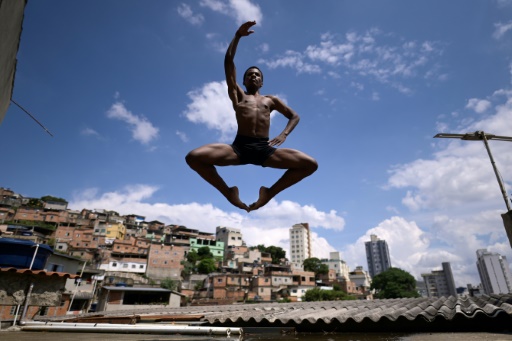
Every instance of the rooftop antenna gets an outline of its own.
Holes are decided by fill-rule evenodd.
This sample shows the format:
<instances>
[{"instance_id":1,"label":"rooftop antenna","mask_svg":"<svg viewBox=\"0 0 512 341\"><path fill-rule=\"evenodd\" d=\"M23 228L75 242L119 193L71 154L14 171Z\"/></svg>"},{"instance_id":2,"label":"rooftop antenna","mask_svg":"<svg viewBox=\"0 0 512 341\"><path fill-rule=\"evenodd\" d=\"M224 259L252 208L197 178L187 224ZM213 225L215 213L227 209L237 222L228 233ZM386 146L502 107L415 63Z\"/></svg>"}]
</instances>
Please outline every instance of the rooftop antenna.
<instances>
[{"instance_id":1,"label":"rooftop antenna","mask_svg":"<svg viewBox=\"0 0 512 341\"><path fill-rule=\"evenodd\" d=\"M512 137L506 136L499 136L486 133L483 131L477 131L473 133L458 134L446 133L440 133L434 136L434 138L455 138L470 141L483 141L484 144L487 151L493 168L504 200L507 208L507 212L502 214L501 214L509 242L512 248L512 211L509 197L508 197L504 182L499 172L490 149L488 141L492 139L496 140L512 142Z\"/></svg>"},{"instance_id":2,"label":"rooftop antenna","mask_svg":"<svg viewBox=\"0 0 512 341\"><path fill-rule=\"evenodd\" d=\"M53 134L40 122L29 112L19 104L11 98L11 102L13 103L24 112L29 116L40 126L52 137L53 137Z\"/></svg>"}]
</instances>

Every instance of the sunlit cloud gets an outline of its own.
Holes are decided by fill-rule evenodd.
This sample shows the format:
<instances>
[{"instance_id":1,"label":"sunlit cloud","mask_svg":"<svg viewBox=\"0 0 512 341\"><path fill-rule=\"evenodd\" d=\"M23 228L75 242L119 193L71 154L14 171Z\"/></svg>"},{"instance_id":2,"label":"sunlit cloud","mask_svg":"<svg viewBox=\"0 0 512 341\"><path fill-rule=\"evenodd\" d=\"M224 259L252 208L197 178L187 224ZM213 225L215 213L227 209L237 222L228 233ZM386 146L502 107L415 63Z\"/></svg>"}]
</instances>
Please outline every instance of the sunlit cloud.
<instances>
[{"instance_id":1,"label":"sunlit cloud","mask_svg":"<svg viewBox=\"0 0 512 341\"><path fill-rule=\"evenodd\" d=\"M496 23L494 24L495 30L493 33L493 38L497 39L501 39L508 31L512 30L512 21L510 21L506 23Z\"/></svg>"},{"instance_id":2,"label":"sunlit cloud","mask_svg":"<svg viewBox=\"0 0 512 341\"><path fill-rule=\"evenodd\" d=\"M194 14L190 6L184 3L183 3L178 6L177 11L179 15L192 25L199 26L203 23L205 17L201 14Z\"/></svg>"},{"instance_id":3,"label":"sunlit cloud","mask_svg":"<svg viewBox=\"0 0 512 341\"><path fill-rule=\"evenodd\" d=\"M125 107L124 103L118 101L111 106L111 107L106 113L108 118L115 119L122 121L127 124L130 128L132 134L132 138L139 142L143 144L148 144L159 136L159 129L152 124L146 117L136 115L131 112Z\"/></svg>"},{"instance_id":4,"label":"sunlit cloud","mask_svg":"<svg viewBox=\"0 0 512 341\"><path fill-rule=\"evenodd\" d=\"M189 140L189 139L186 133L181 131L176 131L176 135L183 141L181 142L188 142Z\"/></svg>"},{"instance_id":5,"label":"sunlit cloud","mask_svg":"<svg viewBox=\"0 0 512 341\"><path fill-rule=\"evenodd\" d=\"M491 106L491 102L487 100L483 100L475 98L470 98L472 99L469 99L467 104L466 107L468 109L474 110L475 112L480 114L483 113L488 110Z\"/></svg>"},{"instance_id":6,"label":"sunlit cloud","mask_svg":"<svg viewBox=\"0 0 512 341\"><path fill-rule=\"evenodd\" d=\"M187 94L191 101L187 106L187 110L184 112L184 116L190 121L194 123L204 124L210 129L220 132L220 140L225 142L233 139L237 129L237 123L231 102L227 93L227 85L225 81L219 82L211 82L204 85L201 88L191 91Z\"/></svg>"},{"instance_id":7,"label":"sunlit cloud","mask_svg":"<svg viewBox=\"0 0 512 341\"><path fill-rule=\"evenodd\" d=\"M167 224L178 224L208 232L215 232L216 226L225 226L242 229L245 241L250 245L262 244L279 246L286 250L289 250L289 229L296 223L307 221L313 230L321 228L339 230L343 229L345 222L335 211L323 212L311 206L302 206L297 203L288 201L279 202L274 199L266 206L250 214L245 214L224 211L208 203L200 203L172 204L151 202L152 197L159 190L158 186L140 184L138 185L131 185L119 190L101 193L98 189L92 188L74 193L73 198L70 202L69 207L77 210L86 209L102 209L113 210L122 215L135 214L145 216L147 220L158 220ZM335 250L326 239L313 232L313 238L314 252L317 257L328 257L328 252Z\"/></svg>"},{"instance_id":8,"label":"sunlit cloud","mask_svg":"<svg viewBox=\"0 0 512 341\"><path fill-rule=\"evenodd\" d=\"M262 59L258 62L266 65L270 68L291 68L300 73L314 74L324 72L328 74L334 74L347 73L353 77L370 78L396 89L401 93L408 94L412 93L411 87L405 83L414 78L428 78L434 80L446 79L446 74L441 74L441 68L437 60L443 51L439 42L429 41L406 41L392 34L387 34L376 28L361 33L353 31L340 38L339 36L331 33L325 33L320 36L320 43L306 46L303 51L288 50L274 57Z\"/></svg>"},{"instance_id":9,"label":"sunlit cloud","mask_svg":"<svg viewBox=\"0 0 512 341\"><path fill-rule=\"evenodd\" d=\"M86 136L94 136L98 137L100 134L95 130L91 128L85 128L81 130L80 134Z\"/></svg>"},{"instance_id":10,"label":"sunlit cloud","mask_svg":"<svg viewBox=\"0 0 512 341\"><path fill-rule=\"evenodd\" d=\"M248 0L230 0L226 1L216 0L201 0L200 5L208 8L215 12L234 18L239 25L247 21L255 20L259 24L261 24L263 17L260 7Z\"/></svg>"}]
</instances>

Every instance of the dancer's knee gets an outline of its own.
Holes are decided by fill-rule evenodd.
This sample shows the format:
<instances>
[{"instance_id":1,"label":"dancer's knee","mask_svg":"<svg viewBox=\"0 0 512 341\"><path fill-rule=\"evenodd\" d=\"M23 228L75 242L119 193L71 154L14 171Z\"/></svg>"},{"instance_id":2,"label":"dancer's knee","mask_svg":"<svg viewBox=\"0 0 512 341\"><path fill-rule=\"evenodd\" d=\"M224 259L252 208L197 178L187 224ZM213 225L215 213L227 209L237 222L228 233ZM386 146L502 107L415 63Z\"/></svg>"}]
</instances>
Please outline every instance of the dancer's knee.
<instances>
[{"instance_id":1,"label":"dancer's knee","mask_svg":"<svg viewBox=\"0 0 512 341\"><path fill-rule=\"evenodd\" d=\"M306 168L310 173L311 174L315 172L318 168L318 163L315 159L311 159L308 163Z\"/></svg>"},{"instance_id":2,"label":"dancer's knee","mask_svg":"<svg viewBox=\"0 0 512 341\"><path fill-rule=\"evenodd\" d=\"M195 150L192 150L186 155L185 159L187 163L191 168L195 168L198 164L200 159L199 153Z\"/></svg>"}]
</instances>

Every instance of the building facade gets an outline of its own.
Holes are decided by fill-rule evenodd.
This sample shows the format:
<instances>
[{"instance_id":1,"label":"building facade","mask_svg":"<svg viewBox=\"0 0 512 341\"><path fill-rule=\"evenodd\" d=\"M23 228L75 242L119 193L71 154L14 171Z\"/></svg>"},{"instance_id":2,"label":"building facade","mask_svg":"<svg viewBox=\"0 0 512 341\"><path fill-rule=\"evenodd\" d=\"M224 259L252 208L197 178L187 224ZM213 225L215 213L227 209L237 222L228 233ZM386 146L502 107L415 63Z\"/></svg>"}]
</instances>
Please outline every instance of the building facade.
<instances>
[{"instance_id":1,"label":"building facade","mask_svg":"<svg viewBox=\"0 0 512 341\"><path fill-rule=\"evenodd\" d=\"M366 253L369 273L372 278L380 273L385 271L391 267L391 261L388 246L385 240L381 240L375 235L371 235L371 240L365 243Z\"/></svg>"},{"instance_id":2,"label":"building facade","mask_svg":"<svg viewBox=\"0 0 512 341\"><path fill-rule=\"evenodd\" d=\"M442 270L435 270L430 273L426 273L421 275L423 277L428 297L447 297L452 296L457 297L457 294L452 271L451 266L449 262L442 262Z\"/></svg>"},{"instance_id":3,"label":"building facade","mask_svg":"<svg viewBox=\"0 0 512 341\"><path fill-rule=\"evenodd\" d=\"M243 237L240 229L232 228L221 226L217 226L216 231L216 240L224 243L224 254L226 254L230 248L243 246L245 244L242 237Z\"/></svg>"},{"instance_id":4,"label":"building facade","mask_svg":"<svg viewBox=\"0 0 512 341\"><path fill-rule=\"evenodd\" d=\"M335 251L337 252L330 252L329 257L329 259L321 259L321 263L328 265L329 269L330 270L334 270L336 274L336 278L338 279L349 280L349 268L345 261L341 260L340 252Z\"/></svg>"},{"instance_id":5,"label":"building facade","mask_svg":"<svg viewBox=\"0 0 512 341\"><path fill-rule=\"evenodd\" d=\"M477 267L485 294L495 294L512 293L512 277L508 262L505 256L495 253L488 252L486 249L481 249L476 251L477 257Z\"/></svg>"},{"instance_id":6,"label":"building facade","mask_svg":"<svg viewBox=\"0 0 512 341\"><path fill-rule=\"evenodd\" d=\"M294 267L298 269L302 269L304 260L312 257L312 249L310 228L308 223L294 224L290 230L290 260Z\"/></svg>"}]
</instances>

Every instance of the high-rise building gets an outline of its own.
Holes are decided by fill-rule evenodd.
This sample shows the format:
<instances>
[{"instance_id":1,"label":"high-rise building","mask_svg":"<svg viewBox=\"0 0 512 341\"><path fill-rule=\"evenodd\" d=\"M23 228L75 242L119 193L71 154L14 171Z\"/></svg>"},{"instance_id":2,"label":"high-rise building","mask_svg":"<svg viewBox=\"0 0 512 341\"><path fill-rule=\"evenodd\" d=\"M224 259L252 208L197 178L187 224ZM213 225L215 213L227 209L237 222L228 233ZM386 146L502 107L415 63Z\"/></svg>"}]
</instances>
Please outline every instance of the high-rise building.
<instances>
[{"instance_id":1,"label":"high-rise building","mask_svg":"<svg viewBox=\"0 0 512 341\"><path fill-rule=\"evenodd\" d=\"M310 228L308 223L294 224L290 230L290 260L295 268L303 268L303 263L305 259L312 257L312 249Z\"/></svg>"},{"instance_id":2,"label":"high-rise building","mask_svg":"<svg viewBox=\"0 0 512 341\"><path fill-rule=\"evenodd\" d=\"M480 249L476 251L477 257L477 266L484 292L487 294L493 294L512 293L512 275L506 257L499 254L489 252L485 249Z\"/></svg>"},{"instance_id":3,"label":"high-rise building","mask_svg":"<svg viewBox=\"0 0 512 341\"><path fill-rule=\"evenodd\" d=\"M425 285L428 297L447 297L452 296L457 297L457 294L452 271L451 266L449 262L442 262L442 270L435 270L430 273L421 274L424 280Z\"/></svg>"},{"instance_id":4,"label":"high-rise building","mask_svg":"<svg viewBox=\"0 0 512 341\"><path fill-rule=\"evenodd\" d=\"M380 273L385 271L391 267L391 261L389 253L388 246L385 240L381 240L375 235L371 235L371 240L365 243L366 253L369 273L372 278Z\"/></svg>"}]
</instances>

